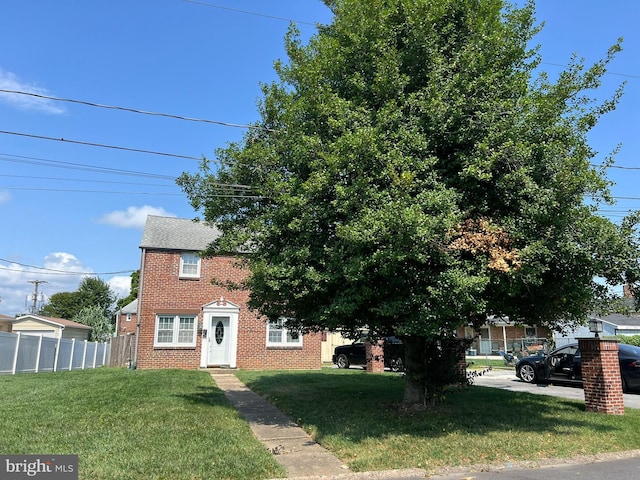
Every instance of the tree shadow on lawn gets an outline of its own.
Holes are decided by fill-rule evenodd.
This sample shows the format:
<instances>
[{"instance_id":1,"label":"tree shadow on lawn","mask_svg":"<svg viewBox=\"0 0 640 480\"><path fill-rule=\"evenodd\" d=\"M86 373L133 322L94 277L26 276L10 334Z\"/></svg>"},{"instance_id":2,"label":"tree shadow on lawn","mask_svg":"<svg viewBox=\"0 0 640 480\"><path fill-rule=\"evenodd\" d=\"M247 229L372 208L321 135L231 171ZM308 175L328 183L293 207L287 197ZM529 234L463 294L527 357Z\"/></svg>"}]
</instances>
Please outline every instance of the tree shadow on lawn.
<instances>
[{"instance_id":1,"label":"tree shadow on lawn","mask_svg":"<svg viewBox=\"0 0 640 480\"><path fill-rule=\"evenodd\" d=\"M441 403L425 409L403 409L401 404L405 379L395 374L374 375L360 372L315 372L263 372L246 379L246 384L253 390L268 399L298 423L315 432L317 440L322 441L323 437L344 436L353 442L362 442L368 439L404 435L427 438L434 438L455 433L476 436L499 433L511 438L519 436L525 439L529 433L559 435L585 430L597 433L609 432L616 429L616 420L604 415L585 412L584 402L478 386L450 388Z\"/></svg>"},{"instance_id":2,"label":"tree shadow on lawn","mask_svg":"<svg viewBox=\"0 0 640 480\"><path fill-rule=\"evenodd\" d=\"M227 407L233 408L223 392L218 387L212 386L199 386L194 392L175 395L177 398L181 398L192 404L203 405Z\"/></svg>"}]
</instances>

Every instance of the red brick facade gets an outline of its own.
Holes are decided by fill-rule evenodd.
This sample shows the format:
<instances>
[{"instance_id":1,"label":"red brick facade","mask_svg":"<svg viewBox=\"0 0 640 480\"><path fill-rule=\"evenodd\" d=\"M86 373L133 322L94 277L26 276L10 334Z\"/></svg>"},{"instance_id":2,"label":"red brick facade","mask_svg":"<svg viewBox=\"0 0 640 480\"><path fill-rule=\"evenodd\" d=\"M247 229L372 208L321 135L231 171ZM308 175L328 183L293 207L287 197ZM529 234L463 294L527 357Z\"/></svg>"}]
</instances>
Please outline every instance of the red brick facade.
<instances>
[{"instance_id":1,"label":"red brick facade","mask_svg":"<svg viewBox=\"0 0 640 480\"><path fill-rule=\"evenodd\" d=\"M366 371L374 373L379 373L384 372L384 351L383 346L384 342L380 340L374 343L367 341L365 343L365 349Z\"/></svg>"},{"instance_id":2,"label":"red brick facade","mask_svg":"<svg viewBox=\"0 0 640 480\"><path fill-rule=\"evenodd\" d=\"M118 330L117 335L135 334L137 321L137 314L132 314L120 313L118 317Z\"/></svg>"},{"instance_id":3,"label":"red brick facade","mask_svg":"<svg viewBox=\"0 0 640 480\"><path fill-rule=\"evenodd\" d=\"M234 343L235 367L246 369L321 369L321 334L310 334L303 337L302 346L267 347L267 322L247 309L248 291L229 290L219 285L212 284L211 279L221 282L238 282L246 277L246 272L239 267L234 257L201 258L199 278L181 278L179 274L181 252L176 250L143 250L139 299L140 303L140 323L137 358L137 368L172 368L193 369L201 367L207 353L201 350L207 342L202 335L211 336L215 333L205 317L203 307L208 304L225 306L232 304L237 307L236 337ZM155 344L157 314L197 315L196 345L189 347L160 347Z\"/></svg>"},{"instance_id":4,"label":"red brick facade","mask_svg":"<svg viewBox=\"0 0 640 480\"><path fill-rule=\"evenodd\" d=\"M618 345L616 340L605 340L598 338L580 338L578 343L582 356L582 372L585 400L585 407L588 411L619 415L624 414L624 402L618 353Z\"/></svg>"}]
</instances>

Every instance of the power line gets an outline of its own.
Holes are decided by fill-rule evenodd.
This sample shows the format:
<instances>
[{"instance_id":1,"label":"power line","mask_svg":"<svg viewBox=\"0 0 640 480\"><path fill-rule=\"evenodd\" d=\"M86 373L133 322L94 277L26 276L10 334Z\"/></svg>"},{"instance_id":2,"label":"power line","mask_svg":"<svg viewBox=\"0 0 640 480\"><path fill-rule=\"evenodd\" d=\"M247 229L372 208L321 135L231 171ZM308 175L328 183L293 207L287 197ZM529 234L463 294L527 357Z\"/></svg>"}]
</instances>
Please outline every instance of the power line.
<instances>
[{"instance_id":1,"label":"power line","mask_svg":"<svg viewBox=\"0 0 640 480\"><path fill-rule=\"evenodd\" d=\"M612 165L607 168L623 169L624 170L640 170L640 167L634 167L622 166Z\"/></svg>"},{"instance_id":2,"label":"power line","mask_svg":"<svg viewBox=\"0 0 640 480\"><path fill-rule=\"evenodd\" d=\"M143 172L92 166L90 165L72 162L59 161L34 157L23 156L4 153L0 153L0 155L4 155L17 158L4 158L0 157L0 161L5 161L41 165L50 167L115 174L146 177L166 180L175 181L176 177ZM98 183L108 183L140 185L165 186L157 184L149 184L129 182L114 182L94 180L85 180L51 177L41 177L0 174L3 177L30 178L36 178L52 180L79 181ZM127 194L130 192L120 192L89 190L55 189L16 187L1 187L6 189L21 190L70 192L87 193ZM226 184L219 183L210 185L220 188L236 190L249 193L254 187L248 185L236 184ZM157 194L160 195L178 195L180 194L149 192L134 192L134 194L147 195ZM263 198L259 196L239 195L215 195L221 197ZM633 167L612 165L608 168L615 168L631 170L640 170L640 167ZM640 200L638 197L612 197L615 199L636 200ZM598 166L593 163L592 166Z\"/></svg>"},{"instance_id":3,"label":"power line","mask_svg":"<svg viewBox=\"0 0 640 480\"><path fill-rule=\"evenodd\" d=\"M636 79L640 79L640 75L635 75L618 73L606 71L605 74L608 75L612 75ZM566 68L569 66L567 65L561 64L548 62L539 62L542 64Z\"/></svg>"},{"instance_id":4,"label":"power line","mask_svg":"<svg viewBox=\"0 0 640 480\"><path fill-rule=\"evenodd\" d=\"M14 157L18 159L0 157L0 161L4 161L40 165L49 167L60 168L100 173L117 174L122 175L139 176L170 181L175 182L176 177L143 172L119 169L114 169L103 167L96 167L84 164L46 159L35 157L30 157L0 153L0 155L6 155L10 157ZM244 192L248 192L255 187L241 184L209 183L212 187L236 190ZM29 175L24 177L31 178L40 178ZM3 174L2 176L10 177L15 175L9 175ZM117 183L105 181L101 183ZM65 178L60 180L73 180ZM120 184L126 182L116 182ZM48 177L39 177L43 179ZM99 182L94 179L93 182Z\"/></svg>"},{"instance_id":5,"label":"power line","mask_svg":"<svg viewBox=\"0 0 640 480\"><path fill-rule=\"evenodd\" d=\"M72 182L95 183L125 185L150 186L167 187L167 184L154 184L150 183L130 182L99 180L81 179L61 177L48 177L44 176L22 175L0 174L0 177L17 178L43 180L65 181Z\"/></svg>"},{"instance_id":6,"label":"power line","mask_svg":"<svg viewBox=\"0 0 640 480\"><path fill-rule=\"evenodd\" d=\"M121 191L93 190L65 189L47 188L25 187L6 187L0 186L0 189L6 190L23 191L37 191L56 192L79 193L94 193L107 194L130 195L152 195L175 196L183 196L183 193L145 192L141 192L137 191L133 192Z\"/></svg>"},{"instance_id":7,"label":"power line","mask_svg":"<svg viewBox=\"0 0 640 480\"><path fill-rule=\"evenodd\" d=\"M268 18L312 26L316 27L317 23L308 22L304 21L300 21L285 17L273 16L274 15L263 14L256 12L243 10L217 5L195 0L182 0L185 2L209 7L224 10L245 14ZM625 77L627 78L640 79L640 75L625 74L606 71L605 74ZM569 66L567 65L549 62L539 62L542 64L566 68Z\"/></svg>"},{"instance_id":8,"label":"power line","mask_svg":"<svg viewBox=\"0 0 640 480\"><path fill-rule=\"evenodd\" d=\"M258 125L238 124L214 120L189 117L173 114L148 111L133 108L109 105L75 99L56 97L29 92L5 89L0 89L0 92L5 93L31 96L33 97L57 101L74 103L89 106L108 109L123 111L134 113L175 119L187 121L214 124L229 127L249 129L258 129L263 130L274 131Z\"/></svg>"},{"instance_id":9,"label":"power line","mask_svg":"<svg viewBox=\"0 0 640 480\"><path fill-rule=\"evenodd\" d=\"M100 190L88 190L66 189L45 188L25 187L6 187L0 186L0 189L7 190L30 191L64 192L67 193L93 193L106 194L129 195L152 195L175 196L183 196L185 193L143 192L112 191ZM264 196L243 194L239 193L214 193L206 195L207 197L216 198L227 198L250 199L261 199L265 198Z\"/></svg>"},{"instance_id":10,"label":"power line","mask_svg":"<svg viewBox=\"0 0 640 480\"><path fill-rule=\"evenodd\" d=\"M55 168L69 169L74 170L121 175L149 177L148 178L164 179L175 181L175 177L171 176L142 172L128 170L94 166L86 164L53 160L36 157L23 156L4 153L0 153L2 155L15 158L6 158L0 157L0 161L38 165Z\"/></svg>"},{"instance_id":11,"label":"power line","mask_svg":"<svg viewBox=\"0 0 640 480\"><path fill-rule=\"evenodd\" d=\"M63 142L68 143L105 148L128 151L134 152L179 158L200 161L202 160L202 158L170 153L145 150L133 148L109 145L75 140L71 140L62 138L58 138L15 132L0 130L0 134L14 135L17 136Z\"/></svg>"},{"instance_id":12,"label":"power line","mask_svg":"<svg viewBox=\"0 0 640 480\"><path fill-rule=\"evenodd\" d=\"M63 270L53 269L31 265L9 260L0 257L0 261L11 264L19 265L25 267L32 268L40 270L47 272L51 272L50 274L82 275L112 275L126 273L131 273L137 270L129 270L110 272L72 272ZM22 270L11 269L6 267L0 267L0 269L13 271L17 271L22 272ZM30 273L29 271L24 273Z\"/></svg>"},{"instance_id":13,"label":"power line","mask_svg":"<svg viewBox=\"0 0 640 480\"><path fill-rule=\"evenodd\" d=\"M301 24L309 25L314 27L318 24L304 21L297 21L289 18L276 16L254 12L237 9L221 6L199 1L191 0L182 0L188 3L191 3L224 10L245 14L268 18Z\"/></svg>"}]
</instances>

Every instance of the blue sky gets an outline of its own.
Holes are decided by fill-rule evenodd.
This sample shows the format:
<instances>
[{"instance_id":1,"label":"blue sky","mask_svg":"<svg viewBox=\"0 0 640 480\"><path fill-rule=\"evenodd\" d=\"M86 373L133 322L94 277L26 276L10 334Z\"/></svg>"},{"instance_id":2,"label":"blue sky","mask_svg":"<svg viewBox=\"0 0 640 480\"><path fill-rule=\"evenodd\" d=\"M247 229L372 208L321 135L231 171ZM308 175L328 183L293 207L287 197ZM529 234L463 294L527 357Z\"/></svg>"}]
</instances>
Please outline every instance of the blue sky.
<instances>
[{"instance_id":1,"label":"blue sky","mask_svg":"<svg viewBox=\"0 0 640 480\"><path fill-rule=\"evenodd\" d=\"M128 294L129 273L139 267L140 254L138 246L147 213L190 218L197 216L173 181L181 172L197 170L197 160L41 139L37 136L116 146L193 157L214 157L214 150L242 137L243 129L202 122L171 119L0 92L0 134L0 216L3 225L0 246L0 314L12 315L25 311L33 280L45 280L39 289L47 297L58 292L75 290L84 273L95 274L109 282L120 297ZM259 84L274 79L273 61L285 57L282 41L290 20L296 21L304 39L315 33L314 22L330 22L330 11L318 0L205 0L201 2L178 0L60 0L25 0L3 3L0 19L0 89L30 92L42 95L243 125L257 120L256 101L260 96ZM599 97L603 98L626 80L625 94L618 109L604 119L589 138L602 160L620 144L616 165L638 169L610 169L614 196L638 198L640 174L638 121L640 106L640 32L637 28L640 5L636 0L539 0L536 17L547 24L535 41L541 45L545 71L555 76L575 52L589 62L600 59L619 36L625 37L624 49L611 66ZM640 200L621 200L604 213L617 220L629 209L640 208Z\"/></svg>"}]
</instances>

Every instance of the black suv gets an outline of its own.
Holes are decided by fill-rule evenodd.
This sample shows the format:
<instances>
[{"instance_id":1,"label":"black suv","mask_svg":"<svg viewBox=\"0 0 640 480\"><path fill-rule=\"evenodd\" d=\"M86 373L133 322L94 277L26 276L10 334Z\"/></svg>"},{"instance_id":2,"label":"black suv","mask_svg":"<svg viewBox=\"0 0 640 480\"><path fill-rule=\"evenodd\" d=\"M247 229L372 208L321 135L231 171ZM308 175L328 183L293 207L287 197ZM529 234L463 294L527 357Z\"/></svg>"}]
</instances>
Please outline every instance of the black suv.
<instances>
[{"instance_id":1,"label":"black suv","mask_svg":"<svg viewBox=\"0 0 640 480\"><path fill-rule=\"evenodd\" d=\"M366 366L365 343L367 337L362 337L349 345L343 345L335 348L332 360L339 368L348 368L352 365ZM384 366L395 372L404 371L404 347L401 341L396 337L391 336L383 338Z\"/></svg>"}]
</instances>

